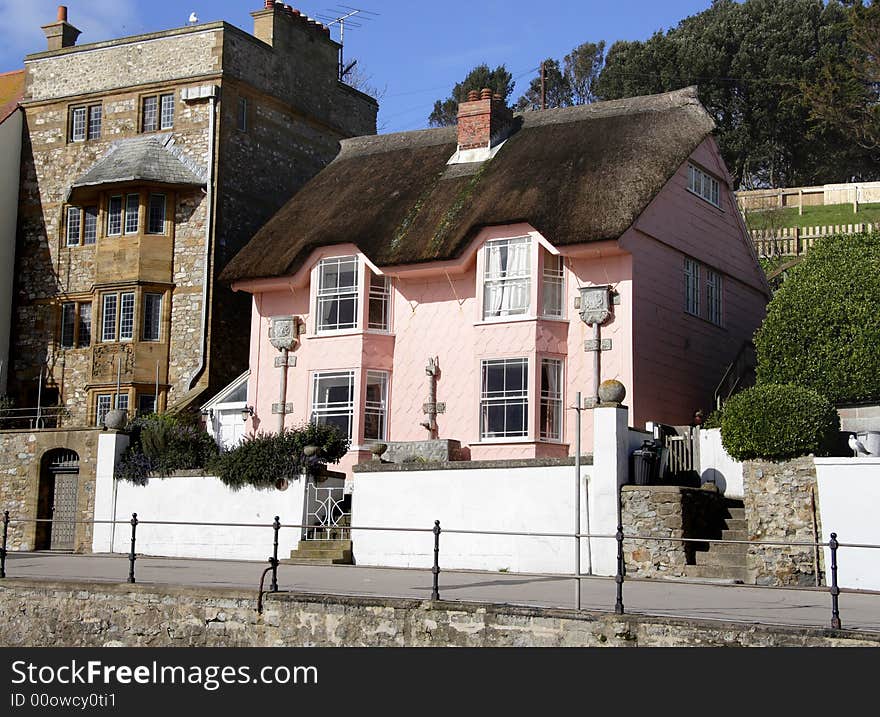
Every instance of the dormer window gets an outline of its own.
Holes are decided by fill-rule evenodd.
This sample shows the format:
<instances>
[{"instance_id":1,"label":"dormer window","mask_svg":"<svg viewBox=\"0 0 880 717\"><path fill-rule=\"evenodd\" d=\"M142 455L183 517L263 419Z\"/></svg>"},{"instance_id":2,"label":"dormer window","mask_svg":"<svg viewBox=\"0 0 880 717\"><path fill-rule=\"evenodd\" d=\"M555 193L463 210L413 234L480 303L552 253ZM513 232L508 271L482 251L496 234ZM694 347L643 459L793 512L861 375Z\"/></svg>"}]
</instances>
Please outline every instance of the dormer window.
<instances>
[{"instance_id":1,"label":"dormer window","mask_svg":"<svg viewBox=\"0 0 880 717\"><path fill-rule=\"evenodd\" d=\"M717 179L698 167L692 164L688 164L688 190L695 194L716 207L720 207L720 183Z\"/></svg>"},{"instance_id":2,"label":"dormer window","mask_svg":"<svg viewBox=\"0 0 880 717\"><path fill-rule=\"evenodd\" d=\"M515 238L488 241L485 248L483 303L483 320L527 314L529 310L531 290L531 237L519 237Z\"/></svg>"},{"instance_id":3,"label":"dormer window","mask_svg":"<svg viewBox=\"0 0 880 717\"><path fill-rule=\"evenodd\" d=\"M322 259L317 268L318 277L316 329L317 333L357 328L358 322L359 269L357 255Z\"/></svg>"}]
</instances>

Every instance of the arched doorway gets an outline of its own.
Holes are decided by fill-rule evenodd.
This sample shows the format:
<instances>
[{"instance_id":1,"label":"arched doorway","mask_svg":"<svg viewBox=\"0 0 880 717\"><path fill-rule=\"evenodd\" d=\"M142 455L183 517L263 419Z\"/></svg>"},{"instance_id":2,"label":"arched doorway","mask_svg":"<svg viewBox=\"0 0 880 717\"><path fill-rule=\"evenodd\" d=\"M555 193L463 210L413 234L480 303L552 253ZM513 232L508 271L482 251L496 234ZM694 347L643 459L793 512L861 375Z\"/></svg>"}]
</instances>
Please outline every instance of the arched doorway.
<instances>
[{"instance_id":1,"label":"arched doorway","mask_svg":"<svg viewBox=\"0 0 880 717\"><path fill-rule=\"evenodd\" d=\"M61 550L72 551L74 547L76 513L79 470L79 456L75 451L59 448L47 452L42 459L38 497L37 514L38 519L52 522L37 522L35 545L36 550Z\"/></svg>"}]
</instances>

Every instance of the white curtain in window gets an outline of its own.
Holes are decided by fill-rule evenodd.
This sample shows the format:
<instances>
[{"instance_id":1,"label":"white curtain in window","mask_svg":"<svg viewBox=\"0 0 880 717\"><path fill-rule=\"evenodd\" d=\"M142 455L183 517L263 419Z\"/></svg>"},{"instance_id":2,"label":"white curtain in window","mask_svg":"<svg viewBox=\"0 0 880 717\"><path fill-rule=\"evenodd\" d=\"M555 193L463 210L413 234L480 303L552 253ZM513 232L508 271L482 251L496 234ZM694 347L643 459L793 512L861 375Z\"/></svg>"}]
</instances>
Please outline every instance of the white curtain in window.
<instances>
[{"instance_id":1,"label":"white curtain in window","mask_svg":"<svg viewBox=\"0 0 880 717\"><path fill-rule=\"evenodd\" d=\"M530 253L531 247L529 241L512 240L504 243L491 244L487 247L485 292L484 303L486 316L502 316L527 312L530 298Z\"/></svg>"}]
</instances>

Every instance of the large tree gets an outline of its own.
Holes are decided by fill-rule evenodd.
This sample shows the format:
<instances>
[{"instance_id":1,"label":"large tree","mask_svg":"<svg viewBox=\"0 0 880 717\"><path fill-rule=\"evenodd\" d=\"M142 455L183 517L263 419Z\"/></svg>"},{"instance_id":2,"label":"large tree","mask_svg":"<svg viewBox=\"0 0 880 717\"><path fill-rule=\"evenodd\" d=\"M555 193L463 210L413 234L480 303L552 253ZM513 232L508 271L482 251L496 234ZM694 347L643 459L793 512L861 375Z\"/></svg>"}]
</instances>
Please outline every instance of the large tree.
<instances>
[{"instance_id":1,"label":"large tree","mask_svg":"<svg viewBox=\"0 0 880 717\"><path fill-rule=\"evenodd\" d=\"M832 58L845 56L849 41L847 9L841 0L744 0L715 0L710 8L684 20L666 33L660 31L644 42L617 42L610 48L595 90L604 100L666 91L697 84L701 100L716 121L718 143L738 187L787 186L845 180L871 172L865 153L840 131L819 127L810 121L811 107L804 94L804 84L829 80L820 76L820 69Z\"/></svg>"},{"instance_id":2,"label":"large tree","mask_svg":"<svg viewBox=\"0 0 880 717\"><path fill-rule=\"evenodd\" d=\"M474 90L479 91L485 88L489 88L507 100L513 90L514 82L512 75L503 64L491 69L484 63L472 69L465 78L454 86L450 96L443 100L437 100L429 117L429 125L436 127L447 126L457 124L458 104L465 100L469 91Z\"/></svg>"}]
</instances>

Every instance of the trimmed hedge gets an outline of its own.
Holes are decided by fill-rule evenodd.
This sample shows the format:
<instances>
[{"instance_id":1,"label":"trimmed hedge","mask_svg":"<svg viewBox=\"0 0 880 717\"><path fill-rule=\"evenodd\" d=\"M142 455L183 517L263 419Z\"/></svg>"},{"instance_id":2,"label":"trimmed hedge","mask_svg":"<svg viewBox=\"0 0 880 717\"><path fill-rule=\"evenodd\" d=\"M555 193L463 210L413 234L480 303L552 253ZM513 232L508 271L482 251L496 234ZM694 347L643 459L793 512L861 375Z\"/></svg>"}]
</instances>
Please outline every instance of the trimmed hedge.
<instances>
[{"instance_id":1,"label":"trimmed hedge","mask_svg":"<svg viewBox=\"0 0 880 717\"><path fill-rule=\"evenodd\" d=\"M337 462L347 453L350 443L349 439L341 435L336 427L328 424L316 424L308 423L296 428L288 429L280 434L260 434L246 438L237 446L220 454L210 467L224 484L234 490L249 486L266 489L274 488L279 479L290 480L323 464ZM319 448L317 455L309 458L304 455L303 449L310 444Z\"/></svg>"},{"instance_id":2,"label":"trimmed hedge","mask_svg":"<svg viewBox=\"0 0 880 717\"><path fill-rule=\"evenodd\" d=\"M880 399L880 240L880 233L826 238L818 243L792 271L768 305L767 315L755 338L758 359L757 376L759 384L796 384L811 388L836 403Z\"/></svg>"},{"instance_id":3,"label":"trimmed hedge","mask_svg":"<svg viewBox=\"0 0 880 717\"><path fill-rule=\"evenodd\" d=\"M824 397L809 389L793 385L766 384L747 389L734 396L725 404L721 420L722 442L727 452L736 460L761 459L782 460L810 454L826 454L833 445L839 430L839 417L833 405Z\"/></svg>"}]
</instances>

